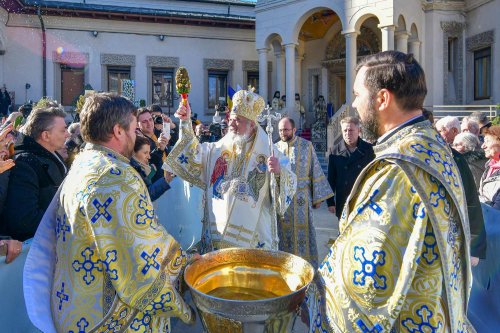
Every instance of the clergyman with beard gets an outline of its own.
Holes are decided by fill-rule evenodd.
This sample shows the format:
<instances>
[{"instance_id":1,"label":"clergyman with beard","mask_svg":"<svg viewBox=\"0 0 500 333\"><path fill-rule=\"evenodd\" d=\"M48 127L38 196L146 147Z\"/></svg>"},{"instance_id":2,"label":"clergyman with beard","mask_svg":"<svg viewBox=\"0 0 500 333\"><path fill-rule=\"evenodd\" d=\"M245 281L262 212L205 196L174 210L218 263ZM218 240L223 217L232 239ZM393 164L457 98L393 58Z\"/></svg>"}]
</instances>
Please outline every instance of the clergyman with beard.
<instances>
[{"instance_id":1,"label":"clergyman with beard","mask_svg":"<svg viewBox=\"0 0 500 333\"><path fill-rule=\"evenodd\" d=\"M57 332L79 331L82 326L91 327L97 331L105 331L111 323L125 330L141 325L148 331L161 332L165 326L169 326L169 317L176 316L188 323L194 319L194 313L184 301L176 288L176 281L186 263L186 255L177 242L157 223L146 186L129 162L134 146L137 125L136 108L130 100L107 92L88 96L81 112L81 134L87 143L84 149L76 158L61 188L55 209L57 226L53 228L41 228L57 235L53 258L55 265L54 276L46 279L50 285L52 316Z\"/></svg>"},{"instance_id":2,"label":"clergyman with beard","mask_svg":"<svg viewBox=\"0 0 500 333\"><path fill-rule=\"evenodd\" d=\"M316 155L316 153L311 142L300 137L296 136L296 129L294 120L290 118L286 117L279 121L279 133L281 141L276 144L278 148L287 158L293 171L298 177L297 191L293 199L284 216L279 219L278 228L280 243L280 250L285 251L299 256L310 262L316 269L318 266L318 256L316 240L316 230L313 224L313 209L319 208L322 202L334 195L326 178Z\"/></svg>"},{"instance_id":3,"label":"clergyman with beard","mask_svg":"<svg viewBox=\"0 0 500 333\"><path fill-rule=\"evenodd\" d=\"M467 306L471 281L469 245L470 239L466 206L460 175L449 148L432 126L422 115L423 104L427 91L424 72L412 55L394 51L386 51L361 59L354 84L355 106L366 129L377 142L374 148L376 158L361 173L355 183L339 222L340 234L319 269L316 282L310 289L309 305L316 331L355 332L393 332L414 331L416 326L423 325L433 331L452 332L475 332L467 317Z\"/></svg>"},{"instance_id":4,"label":"clergyman with beard","mask_svg":"<svg viewBox=\"0 0 500 333\"><path fill-rule=\"evenodd\" d=\"M273 172L278 186L275 195L277 205L276 212L280 215L284 214L296 191L296 177L289 165L280 165L279 160L282 155L274 145L274 156L271 156L267 135L256 122L257 117L265 107L265 102L262 97L251 91L241 90L234 94L228 125L230 131L220 140L213 143L200 143L194 133L190 121L191 111L189 105L185 106L181 103L177 112L181 121L180 130L180 138L167 158L166 164L177 175L205 191L205 201L201 247L200 251L204 253L219 249L231 247L263 248L278 250L277 214L273 214L270 181Z\"/></svg>"}]
</instances>

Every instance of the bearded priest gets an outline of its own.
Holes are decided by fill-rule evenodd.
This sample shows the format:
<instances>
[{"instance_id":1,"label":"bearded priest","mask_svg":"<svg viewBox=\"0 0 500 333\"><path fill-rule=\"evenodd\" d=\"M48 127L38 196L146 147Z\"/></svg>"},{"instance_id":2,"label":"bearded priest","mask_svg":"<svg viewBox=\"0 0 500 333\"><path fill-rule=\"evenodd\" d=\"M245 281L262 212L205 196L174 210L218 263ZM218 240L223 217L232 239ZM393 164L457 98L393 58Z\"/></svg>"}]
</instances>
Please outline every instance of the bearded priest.
<instances>
[{"instance_id":1,"label":"bearded priest","mask_svg":"<svg viewBox=\"0 0 500 333\"><path fill-rule=\"evenodd\" d=\"M201 252L205 253L223 248L238 247L278 249L277 214L283 215L295 194L297 180L289 165L280 165L279 161L282 154L273 145L274 157L270 153L267 134L256 122L256 118L264 110L265 102L262 97L249 90L240 90L233 95L233 103L228 124L230 132L218 142L200 144L193 132L190 119L191 113L189 103L180 104L177 114L181 121L179 139L166 161L167 166L177 175L205 191L204 215L201 239ZM270 182L272 172L275 176L277 185L275 189L276 206L273 210Z\"/></svg>"}]
</instances>

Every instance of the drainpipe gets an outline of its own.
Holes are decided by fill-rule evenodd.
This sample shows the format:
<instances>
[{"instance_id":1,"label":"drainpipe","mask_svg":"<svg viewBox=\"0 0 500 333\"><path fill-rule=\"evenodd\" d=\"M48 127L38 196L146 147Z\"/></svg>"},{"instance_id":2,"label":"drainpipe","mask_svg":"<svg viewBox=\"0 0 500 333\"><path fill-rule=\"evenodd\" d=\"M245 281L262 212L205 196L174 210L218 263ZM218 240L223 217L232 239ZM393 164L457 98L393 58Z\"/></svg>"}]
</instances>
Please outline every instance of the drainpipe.
<instances>
[{"instance_id":1,"label":"drainpipe","mask_svg":"<svg viewBox=\"0 0 500 333\"><path fill-rule=\"evenodd\" d=\"M38 7L37 14L40 21L42 33L42 76L43 92L42 97L46 97L47 95L47 74L46 53L47 52L46 45L46 32L44 23L41 11L41 6L39 5Z\"/></svg>"}]
</instances>

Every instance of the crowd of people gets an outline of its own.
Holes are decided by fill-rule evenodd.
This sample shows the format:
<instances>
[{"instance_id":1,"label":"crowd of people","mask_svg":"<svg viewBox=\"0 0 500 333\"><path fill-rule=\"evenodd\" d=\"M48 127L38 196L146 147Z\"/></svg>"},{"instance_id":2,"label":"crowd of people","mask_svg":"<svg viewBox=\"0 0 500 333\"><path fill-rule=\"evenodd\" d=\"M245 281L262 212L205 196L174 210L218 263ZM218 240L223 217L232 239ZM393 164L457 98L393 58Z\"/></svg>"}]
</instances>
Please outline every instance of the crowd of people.
<instances>
[{"instance_id":1,"label":"crowd of people","mask_svg":"<svg viewBox=\"0 0 500 333\"><path fill-rule=\"evenodd\" d=\"M199 256L186 253L156 220L153 202L169 190L172 179L176 176L204 190L201 240L196 252L202 254L232 246L286 251L302 257L318 269L317 278L310 288L308 300L312 326L319 330L351 331L372 329L389 331L395 327L412 327L424 310L433 314L427 317L430 327L447 327L454 331L472 328L466 316L472 266L485 258L487 245L481 203L500 211L500 126L493 125L481 112L463 118L447 117L434 121L432 113L422 107L427 91L423 70L412 56L390 50L366 58L360 62L354 86L355 102L359 116L341 119L342 139L330 153L327 176L323 173L311 142L298 137L294 120L286 116L278 123L279 141L272 145L256 120L265 107L264 99L251 90L236 91L227 118L209 128L193 119L189 103L181 103L176 113L180 121L177 125L156 105L137 109L128 99L111 93L98 93L88 96L80 113L80 121L67 125L64 109L54 101L45 98L33 106L26 104L9 115L0 128L0 245L9 264L21 252L22 242L34 237L41 223L56 233L54 242L44 255L54 258L54 275L47 278L47 290L51 290L52 318L57 331L78 330L83 320L88 326L104 330L112 324L165 332L170 328L168 317L178 317L187 324L195 320L193 309L184 301L178 285L185 265ZM318 258L313 211L326 201L329 211L339 218L339 235L326 258Z\"/></svg>"}]
</instances>

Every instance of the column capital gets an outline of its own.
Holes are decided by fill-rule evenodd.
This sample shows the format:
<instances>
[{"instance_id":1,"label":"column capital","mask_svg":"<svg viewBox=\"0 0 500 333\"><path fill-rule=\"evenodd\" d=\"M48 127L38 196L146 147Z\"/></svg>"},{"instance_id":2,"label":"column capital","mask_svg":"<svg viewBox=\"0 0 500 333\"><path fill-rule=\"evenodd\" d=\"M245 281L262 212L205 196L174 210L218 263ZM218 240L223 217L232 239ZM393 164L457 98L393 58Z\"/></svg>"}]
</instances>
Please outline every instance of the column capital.
<instances>
[{"instance_id":1,"label":"column capital","mask_svg":"<svg viewBox=\"0 0 500 333\"><path fill-rule=\"evenodd\" d=\"M382 30L395 31L396 27L395 25L380 25L380 23L377 27Z\"/></svg>"},{"instance_id":2,"label":"column capital","mask_svg":"<svg viewBox=\"0 0 500 333\"><path fill-rule=\"evenodd\" d=\"M260 48L262 49L257 49L257 52L260 54L267 54L269 50L268 48Z\"/></svg>"},{"instance_id":3,"label":"column capital","mask_svg":"<svg viewBox=\"0 0 500 333\"><path fill-rule=\"evenodd\" d=\"M346 37L347 38L357 37L360 33L359 31L352 29L350 30L344 30L340 33Z\"/></svg>"},{"instance_id":4,"label":"column capital","mask_svg":"<svg viewBox=\"0 0 500 333\"><path fill-rule=\"evenodd\" d=\"M284 44L285 49L295 48L294 49L298 46L298 43L295 43L294 42L290 43Z\"/></svg>"},{"instance_id":5,"label":"column capital","mask_svg":"<svg viewBox=\"0 0 500 333\"><path fill-rule=\"evenodd\" d=\"M275 57L280 58L281 58L282 54L282 52L280 51L275 51L274 53Z\"/></svg>"},{"instance_id":6,"label":"column capital","mask_svg":"<svg viewBox=\"0 0 500 333\"><path fill-rule=\"evenodd\" d=\"M406 39L411 35L408 31L404 30L399 30L401 31L396 31L395 34L396 39L403 39L407 38Z\"/></svg>"},{"instance_id":7,"label":"column capital","mask_svg":"<svg viewBox=\"0 0 500 333\"><path fill-rule=\"evenodd\" d=\"M422 44L423 43L419 40L415 40L416 39L412 40L408 40L408 44L409 43L413 45L418 46Z\"/></svg>"}]
</instances>

